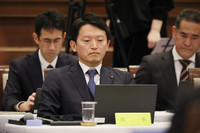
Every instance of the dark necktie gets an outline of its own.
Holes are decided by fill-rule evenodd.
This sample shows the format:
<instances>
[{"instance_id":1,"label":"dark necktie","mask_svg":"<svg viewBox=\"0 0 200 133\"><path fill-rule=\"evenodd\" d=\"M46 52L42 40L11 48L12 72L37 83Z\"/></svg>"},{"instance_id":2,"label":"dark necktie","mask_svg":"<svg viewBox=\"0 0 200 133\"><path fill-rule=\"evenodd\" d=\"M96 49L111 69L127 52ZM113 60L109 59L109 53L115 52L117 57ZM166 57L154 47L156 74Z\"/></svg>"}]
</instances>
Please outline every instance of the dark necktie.
<instances>
[{"instance_id":1,"label":"dark necktie","mask_svg":"<svg viewBox=\"0 0 200 133\"><path fill-rule=\"evenodd\" d=\"M90 90L90 91L94 97L95 91L95 85L96 85L94 81L94 77L97 73L96 69L92 69L94 70L88 70L87 72L89 76L89 79L88 86Z\"/></svg>"},{"instance_id":2,"label":"dark necktie","mask_svg":"<svg viewBox=\"0 0 200 133\"><path fill-rule=\"evenodd\" d=\"M54 67L50 64L46 67L48 68L52 68Z\"/></svg>"},{"instance_id":3,"label":"dark necktie","mask_svg":"<svg viewBox=\"0 0 200 133\"><path fill-rule=\"evenodd\" d=\"M180 81L188 81L189 75L188 77L188 73L187 66L192 62L188 60L179 60L179 61L182 65L183 67L181 71L180 77Z\"/></svg>"}]
</instances>

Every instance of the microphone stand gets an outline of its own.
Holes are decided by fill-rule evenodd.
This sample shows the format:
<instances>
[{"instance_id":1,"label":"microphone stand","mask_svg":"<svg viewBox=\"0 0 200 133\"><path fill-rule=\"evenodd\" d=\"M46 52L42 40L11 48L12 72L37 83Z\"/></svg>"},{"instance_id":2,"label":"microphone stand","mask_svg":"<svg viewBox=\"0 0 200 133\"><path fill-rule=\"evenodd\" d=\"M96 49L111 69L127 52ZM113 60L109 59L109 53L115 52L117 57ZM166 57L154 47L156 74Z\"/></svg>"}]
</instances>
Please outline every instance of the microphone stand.
<instances>
[{"instance_id":1,"label":"microphone stand","mask_svg":"<svg viewBox=\"0 0 200 133\"><path fill-rule=\"evenodd\" d=\"M118 29L122 27L118 27L120 22L120 21L116 16L113 10L113 8L114 4L110 1L112 0L106 0L106 7L108 14L109 17L112 24L115 37L117 42L115 43L118 44L119 50L121 51L119 51L121 55L122 59L122 61L124 65L127 69L129 71L127 56L126 56L124 48L122 46L123 42L122 44L123 40L121 38L120 40L120 35L118 34L120 34L118 30Z\"/></svg>"},{"instance_id":2,"label":"microphone stand","mask_svg":"<svg viewBox=\"0 0 200 133\"><path fill-rule=\"evenodd\" d=\"M69 5L69 7L67 19L66 32L67 34L65 40L66 38L66 53L69 53L70 51L70 45L69 43L71 39L71 34L70 32L71 26L75 18L75 14L77 11L77 15L76 19L81 17L83 14L85 10L85 4L86 0L82 0L82 2L75 2L72 0L70 0Z\"/></svg>"}]
</instances>

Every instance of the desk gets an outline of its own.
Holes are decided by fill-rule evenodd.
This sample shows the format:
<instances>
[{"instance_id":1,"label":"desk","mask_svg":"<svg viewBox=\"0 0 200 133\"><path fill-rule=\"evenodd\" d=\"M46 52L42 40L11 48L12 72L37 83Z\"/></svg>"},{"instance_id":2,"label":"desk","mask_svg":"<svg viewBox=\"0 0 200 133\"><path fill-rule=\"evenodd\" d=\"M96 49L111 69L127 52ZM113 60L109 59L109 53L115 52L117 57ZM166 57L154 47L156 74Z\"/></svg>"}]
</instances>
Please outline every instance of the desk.
<instances>
[{"instance_id":1,"label":"desk","mask_svg":"<svg viewBox=\"0 0 200 133\"><path fill-rule=\"evenodd\" d=\"M8 112L0 111L0 133L4 133L5 131L4 132L4 127L5 123L8 123L8 119L18 120L24 116L25 112Z\"/></svg>"},{"instance_id":2,"label":"desk","mask_svg":"<svg viewBox=\"0 0 200 133\"><path fill-rule=\"evenodd\" d=\"M5 127L6 133L39 133L37 132L44 133L67 133L65 132L72 133L113 133L133 133L137 131L167 131L170 126L171 123L169 122L156 122L150 126L133 126L123 127L117 126L113 124L107 124L99 125L92 127L73 126L50 126L46 125L33 127L27 126L22 126L10 124L5 124Z\"/></svg>"},{"instance_id":3,"label":"desk","mask_svg":"<svg viewBox=\"0 0 200 133\"><path fill-rule=\"evenodd\" d=\"M171 122L172 119L174 115L174 113L163 111L156 111L154 115L155 115L154 120L154 122Z\"/></svg>"},{"instance_id":4,"label":"desk","mask_svg":"<svg viewBox=\"0 0 200 133\"><path fill-rule=\"evenodd\" d=\"M17 120L18 120L23 117L25 113L23 112L0 112L0 133L5 133L5 123L8 123L8 119ZM171 113L164 111L157 111L155 112L154 123L163 122L171 122L171 120L174 114L172 113ZM98 127L100 126L101 128L101 125L98 125Z\"/></svg>"}]
</instances>

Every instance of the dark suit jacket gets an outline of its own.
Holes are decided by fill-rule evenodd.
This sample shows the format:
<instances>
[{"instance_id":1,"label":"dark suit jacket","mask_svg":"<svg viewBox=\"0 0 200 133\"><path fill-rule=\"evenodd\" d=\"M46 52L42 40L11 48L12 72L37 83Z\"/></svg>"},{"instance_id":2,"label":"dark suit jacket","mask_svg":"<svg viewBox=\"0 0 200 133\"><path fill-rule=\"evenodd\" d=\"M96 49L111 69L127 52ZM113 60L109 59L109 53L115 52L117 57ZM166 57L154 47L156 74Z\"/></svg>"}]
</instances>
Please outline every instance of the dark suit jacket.
<instances>
[{"instance_id":1,"label":"dark suit jacket","mask_svg":"<svg viewBox=\"0 0 200 133\"><path fill-rule=\"evenodd\" d=\"M37 90L35 89L42 87L43 80L42 75L41 66L38 55L38 50L30 55L26 55L17 59L16 59L10 63L9 70L9 75L6 87L5 88L2 100L2 110L8 110L6 111L14 110L12 105L14 105L21 101L26 101L31 94ZM68 65L74 61L75 60L77 60L77 57L64 53L60 53L58 56L56 67L60 67L63 66Z\"/></svg>"},{"instance_id":2,"label":"dark suit jacket","mask_svg":"<svg viewBox=\"0 0 200 133\"><path fill-rule=\"evenodd\" d=\"M93 96L91 96L90 92L87 85L84 74L78 62L77 63L54 70L50 71L47 76L43 85L38 109L38 116L48 118L53 115L61 115L76 114L81 115L81 102L84 101L91 101L93 100ZM111 68L102 66L101 70L100 79L100 84L135 84L135 81L129 72L124 72Z\"/></svg>"},{"instance_id":3,"label":"dark suit jacket","mask_svg":"<svg viewBox=\"0 0 200 133\"><path fill-rule=\"evenodd\" d=\"M158 54L145 56L143 58L139 69L136 73L136 78L135 76L136 83L143 84L158 84L157 102L156 106L156 110L173 110L175 107L176 101L177 87L177 83L175 70L173 57L172 52L172 50L170 50L170 51ZM200 67L200 59L199 55L196 55L196 62L195 66L198 67Z\"/></svg>"}]
</instances>

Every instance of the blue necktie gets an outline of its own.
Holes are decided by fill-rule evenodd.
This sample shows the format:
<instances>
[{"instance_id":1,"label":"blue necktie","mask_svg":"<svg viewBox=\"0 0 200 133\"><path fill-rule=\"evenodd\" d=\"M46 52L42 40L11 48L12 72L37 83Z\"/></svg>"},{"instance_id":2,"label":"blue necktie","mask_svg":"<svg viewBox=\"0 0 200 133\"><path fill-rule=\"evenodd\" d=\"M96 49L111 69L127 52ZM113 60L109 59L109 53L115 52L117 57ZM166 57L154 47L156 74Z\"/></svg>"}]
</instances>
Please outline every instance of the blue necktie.
<instances>
[{"instance_id":1,"label":"blue necktie","mask_svg":"<svg viewBox=\"0 0 200 133\"><path fill-rule=\"evenodd\" d=\"M92 69L94 70L88 70L87 72L89 76L89 79L88 86L90 90L90 91L94 97L95 91L95 85L96 85L94 81L94 77L97 73L96 69Z\"/></svg>"}]
</instances>

